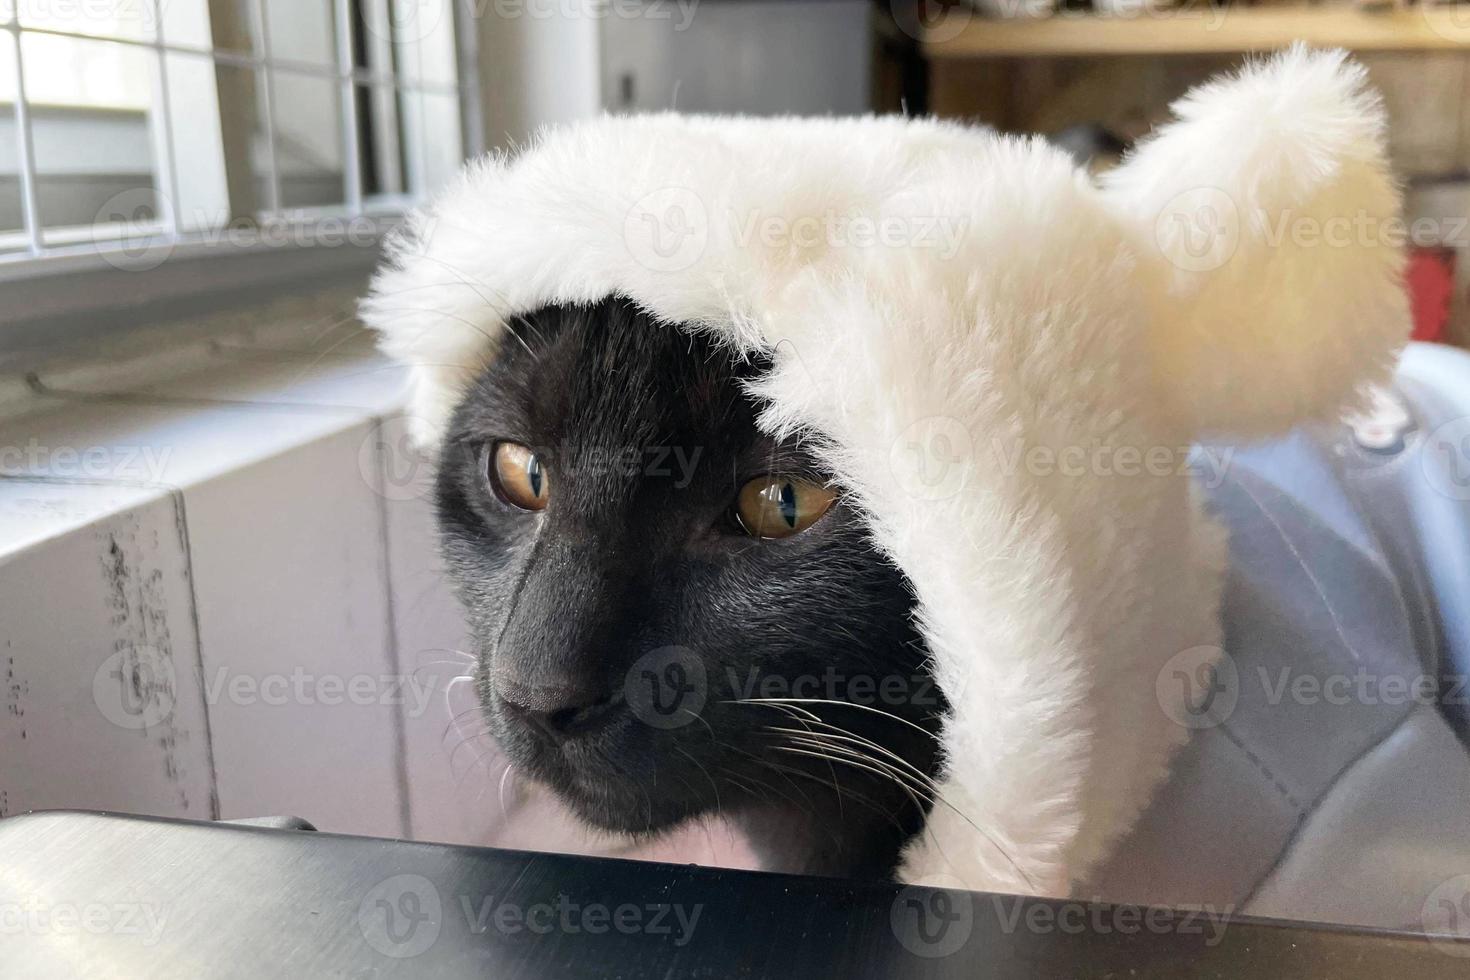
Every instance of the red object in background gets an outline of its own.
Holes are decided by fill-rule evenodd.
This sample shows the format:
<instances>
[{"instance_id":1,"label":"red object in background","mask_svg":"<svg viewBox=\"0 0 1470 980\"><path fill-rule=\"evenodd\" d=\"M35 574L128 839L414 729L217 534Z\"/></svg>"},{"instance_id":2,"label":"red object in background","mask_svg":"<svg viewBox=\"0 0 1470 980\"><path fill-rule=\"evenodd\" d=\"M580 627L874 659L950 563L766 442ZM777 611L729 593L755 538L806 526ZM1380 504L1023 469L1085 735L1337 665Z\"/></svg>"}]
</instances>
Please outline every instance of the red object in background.
<instances>
[{"instance_id":1,"label":"red object in background","mask_svg":"<svg viewBox=\"0 0 1470 980\"><path fill-rule=\"evenodd\" d=\"M1405 280L1410 299L1414 325L1412 339L1426 341L1441 341L1446 331L1454 288L1456 253L1452 248L1415 246L1411 247L1405 276Z\"/></svg>"}]
</instances>

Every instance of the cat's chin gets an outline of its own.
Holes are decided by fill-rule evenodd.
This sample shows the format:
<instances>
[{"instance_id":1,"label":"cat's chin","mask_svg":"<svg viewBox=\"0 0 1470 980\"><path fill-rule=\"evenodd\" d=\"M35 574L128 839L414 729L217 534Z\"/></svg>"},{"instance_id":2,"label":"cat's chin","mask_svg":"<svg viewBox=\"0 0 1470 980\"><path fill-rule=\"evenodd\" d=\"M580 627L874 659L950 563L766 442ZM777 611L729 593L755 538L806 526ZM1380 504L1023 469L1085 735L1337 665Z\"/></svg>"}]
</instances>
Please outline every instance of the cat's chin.
<instances>
[{"instance_id":1,"label":"cat's chin","mask_svg":"<svg viewBox=\"0 0 1470 980\"><path fill-rule=\"evenodd\" d=\"M664 840L697 821L717 817L741 833L762 870L843 878L891 880L908 833L895 833L892 820L873 820L864 815L827 813L818 816L800 809L776 805L735 804L719 809L674 804L645 796L636 786L600 781L583 788L552 787L553 795L572 816L592 830L645 843Z\"/></svg>"},{"instance_id":2,"label":"cat's chin","mask_svg":"<svg viewBox=\"0 0 1470 980\"><path fill-rule=\"evenodd\" d=\"M636 787L595 785L551 786L553 795L574 817L593 830L640 839L658 837L678 829L703 815L702 811L695 811L683 806L672 806L644 796Z\"/></svg>"},{"instance_id":3,"label":"cat's chin","mask_svg":"<svg viewBox=\"0 0 1470 980\"><path fill-rule=\"evenodd\" d=\"M639 838L661 836L705 815L706 808L696 801L668 797L656 786L645 787L603 763L572 764L565 758L548 758L549 752L532 762L527 759L517 763L518 771L530 777L576 819L596 831Z\"/></svg>"}]
</instances>

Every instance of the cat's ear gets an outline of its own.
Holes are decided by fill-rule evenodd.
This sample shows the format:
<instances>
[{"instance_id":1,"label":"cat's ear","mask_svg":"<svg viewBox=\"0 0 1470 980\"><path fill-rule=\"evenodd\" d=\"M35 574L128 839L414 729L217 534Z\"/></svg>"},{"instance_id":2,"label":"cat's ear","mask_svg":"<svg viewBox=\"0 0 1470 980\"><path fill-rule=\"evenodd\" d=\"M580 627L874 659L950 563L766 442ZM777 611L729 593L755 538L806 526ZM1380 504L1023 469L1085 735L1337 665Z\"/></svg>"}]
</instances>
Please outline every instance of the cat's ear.
<instances>
[{"instance_id":1,"label":"cat's ear","mask_svg":"<svg viewBox=\"0 0 1470 980\"><path fill-rule=\"evenodd\" d=\"M1103 195L1139 247L1142 287L1151 305L1152 348L1177 411L1194 420L1196 434L1263 435L1282 431L1301 421L1338 414L1367 381L1385 377L1410 330L1401 274L1402 228L1399 193L1388 171L1384 147L1386 122L1379 97L1366 86L1365 71L1341 52L1312 52L1300 46L1191 92L1173 106L1175 117L1103 180Z\"/></svg>"}]
</instances>

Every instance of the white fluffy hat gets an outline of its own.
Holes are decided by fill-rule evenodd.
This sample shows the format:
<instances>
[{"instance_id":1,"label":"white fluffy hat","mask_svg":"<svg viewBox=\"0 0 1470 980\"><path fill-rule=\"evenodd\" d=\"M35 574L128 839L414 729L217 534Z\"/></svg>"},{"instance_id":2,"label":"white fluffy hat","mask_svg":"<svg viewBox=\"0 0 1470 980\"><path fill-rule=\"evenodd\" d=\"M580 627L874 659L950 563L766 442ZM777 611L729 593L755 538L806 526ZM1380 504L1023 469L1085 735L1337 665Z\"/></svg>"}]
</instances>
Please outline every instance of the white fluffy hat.
<instances>
[{"instance_id":1,"label":"white fluffy hat","mask_svg":"<svg viewBox=\"0 0 1470 980\"><path fill-rule=\"evenodd\" d=\"M362 309L388 353L411 365L417 434L432 446L467 384L512 334L510 319L551 303L588 303L625 295L659 319L774 355L774 368L759 388L769 431L807 433L868 519L876 542L908 575L939 682L953 707L945 725L942 800L905 855L904 876L983 889L1061 894L1097 862L1142 809L1187 731L1170 720L1172 687L1155 683L1166 663L1217 642L1222 539L1194 502L1181 460L1203 434L1264 435L1340 411L1364 382L1384 376L1409 327L1400 274L1399 197L1384 160L1384 116L1359 67L1337 54L1294 49L1187 94L1171 121L1098 185L1048 144L930 120L887 118L811 120L657 116L600 119L548 132L516 158L480 161L406 228Z\"/></svg>"}]
</instances>

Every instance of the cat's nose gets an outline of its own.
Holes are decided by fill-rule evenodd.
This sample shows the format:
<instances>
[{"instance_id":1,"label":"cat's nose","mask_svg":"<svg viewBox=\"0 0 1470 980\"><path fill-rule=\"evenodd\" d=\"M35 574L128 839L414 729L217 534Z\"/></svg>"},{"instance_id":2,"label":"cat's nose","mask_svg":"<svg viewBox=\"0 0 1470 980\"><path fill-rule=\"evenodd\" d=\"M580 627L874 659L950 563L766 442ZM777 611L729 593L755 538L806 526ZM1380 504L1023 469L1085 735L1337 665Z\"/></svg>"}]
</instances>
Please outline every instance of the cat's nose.
<instances>
[{"instance_id":1,"label":"cat's nose","mask_svg":"<svg viewBox=\"0 0 1470 980\"><path fill-rule=\"evenodd\" d=\"M583 685L528 685L504 676L496 678L495 687L508 714L522 723L536 728L546 736L557 742L588 734L603 727L617 715L622 699L613 692Z\"/></svg>"}]
</instances>

